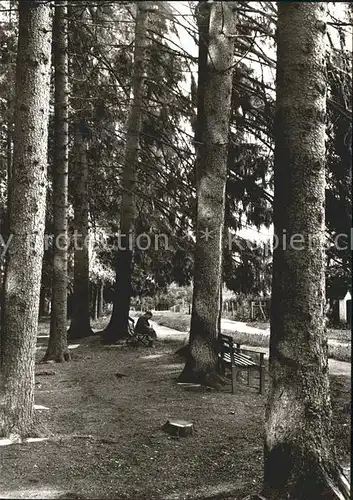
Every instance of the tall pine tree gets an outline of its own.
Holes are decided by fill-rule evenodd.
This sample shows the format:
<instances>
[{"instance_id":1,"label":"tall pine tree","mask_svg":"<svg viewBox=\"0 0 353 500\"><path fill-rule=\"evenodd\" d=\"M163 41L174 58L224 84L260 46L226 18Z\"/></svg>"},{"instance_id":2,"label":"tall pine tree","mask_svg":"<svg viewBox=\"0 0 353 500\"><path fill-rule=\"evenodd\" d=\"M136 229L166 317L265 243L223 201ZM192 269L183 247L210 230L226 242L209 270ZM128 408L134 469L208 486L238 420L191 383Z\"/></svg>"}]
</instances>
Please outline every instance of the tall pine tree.
<instances>
[{"instance_id":1,"label":"tall pine tree","mask_svg":"<svg viewBox=\"0 0 353 500\"><path fill-rule=\"evenodd\" d=\"M324 213L325 191L326 66L325 61L326 6L323 2L305 3L280 3L278 7L277 88L275 131L275 179L274 224L279 243L274 251L270 348L270 384L266 415L264 492L268 498L302 500L312 498L349 499L349 487L336 462L332 442L331 415L325 323L325 266L324 243L325 220ZM284 233L287 244L283 244ZM301 242L298 246L298 234Z\"/></svg>"}]
</instances>

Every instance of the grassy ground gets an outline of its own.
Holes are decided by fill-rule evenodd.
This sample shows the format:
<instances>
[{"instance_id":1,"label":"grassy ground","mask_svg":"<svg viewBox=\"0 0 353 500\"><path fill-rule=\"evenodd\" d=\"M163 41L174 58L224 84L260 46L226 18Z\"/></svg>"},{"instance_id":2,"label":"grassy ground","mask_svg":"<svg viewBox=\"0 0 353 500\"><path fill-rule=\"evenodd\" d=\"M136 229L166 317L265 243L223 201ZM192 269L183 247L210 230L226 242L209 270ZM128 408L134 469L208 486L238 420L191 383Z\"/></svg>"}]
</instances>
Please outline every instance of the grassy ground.
<instances>
[{"instance_id":1,"label":"grassy ground","mask_svg":"<svg viewBox=\"0 0 353 500\"><path fill-rule=\"evenodd\" d=\"M351 330L328 329L327 333L329 341L329 357L343 361L351 361ZM234 334L235 339L242 344L257 347L269 347L269 337L268 330L270 326L269 323L254 323L242 323L251 328L258 329L258 331L251 332L243 331L239 328ZM153 315L153 320L161 325L181 331L189 331L190 325L190 315L165 311L167 312L155 312ZM230 327L228 324L222 329L223 333L230 334Z\"/></svg>"},{"instance_id":2,"label":"grassy ground","mask_svg":"<svg viewBox=\"0 0 353 500\"><path fill-rule=\"evenodd\" d=\"M173 352L181 345L175 342L157 342L156 348L102 347L98 337L91 337L72 350L73 358L70 363L37 365L35 403L49 409L37 410L49 441L13 445L1 448L0 498L58 498L154 499L173 500L189 498L231 498L235 500L260 489L263 466L262 449L264 406L264 397L257 394L257 389L239 385L237 395L232 395L228 385L221 392L202 390L190 392L177 385L176 379L183 365ZM334 417L335 438L342 463L349 462L350 444L350 379L346 377L331 377ZM195 431L192 437L176 439L166 434L161 428L168 418L179 418L194 421ZM45 335L48 324L41 325L41 333ZM37 351L39 361L45 351L41 349ZM121 378L115 377L117 372L127 375ZM39 338L39 344L45 343L45 339Z\"/></svg>"}]
</instances>

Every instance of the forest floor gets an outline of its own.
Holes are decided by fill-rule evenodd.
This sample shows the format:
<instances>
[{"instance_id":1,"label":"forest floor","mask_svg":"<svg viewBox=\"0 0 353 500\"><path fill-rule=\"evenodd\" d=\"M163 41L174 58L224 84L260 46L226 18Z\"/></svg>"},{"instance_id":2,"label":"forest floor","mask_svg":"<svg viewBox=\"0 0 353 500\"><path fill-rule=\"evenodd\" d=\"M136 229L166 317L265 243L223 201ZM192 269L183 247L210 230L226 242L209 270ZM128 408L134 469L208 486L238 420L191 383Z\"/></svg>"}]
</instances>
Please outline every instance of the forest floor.
<instances>
[{"instance_id":1,"label":"forest floor","mask_svg":"<svg viewBox=\"0 0 353 500\"><path fill-rule=\"evenodd\" d=\"M174 354L183 340L166 338L157 342L155 348L132 348L124 345L107 347L99 344L99 337L92 337L71 346L72 359L70 363L37 365L35 404L40 407L35 411L39 416L41 433L46 440L1 447L0 498L135 499L161 499L165 500L213 498L242 499L247 493L260 491L263 468L263 426L265 397L257 394L257 389L239 383L237 395L230 394L230 385L218 392L204 388L191 391L177 385L176 379L182 368L182 361ZM334 437L342 465L346 466L350 460L350 375L330 375L334 415ZM186 438L174 438L163 431L162 426L171 417L194 422L195 434ZM43 356L48 332L48 323L41 323L38 341L38 361ZM126 375L119 379L115 373ZM157 335L162 336L157 325Z\"/></svg>"}]
</instances>

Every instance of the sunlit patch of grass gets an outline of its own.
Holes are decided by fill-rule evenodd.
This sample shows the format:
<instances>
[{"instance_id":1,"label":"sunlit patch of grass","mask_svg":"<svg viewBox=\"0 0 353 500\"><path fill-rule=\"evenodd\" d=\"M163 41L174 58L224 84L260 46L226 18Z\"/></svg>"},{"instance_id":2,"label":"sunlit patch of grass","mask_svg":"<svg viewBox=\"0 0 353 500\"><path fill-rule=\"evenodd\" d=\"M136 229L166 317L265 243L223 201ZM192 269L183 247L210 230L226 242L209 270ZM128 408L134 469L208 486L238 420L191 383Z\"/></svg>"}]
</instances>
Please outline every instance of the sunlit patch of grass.
<instances>
[{"instance_id":1,"label":"sunlit patch of grass","mask_svg":"<svg viewBox=\"0 0 353 500\"><path fill-rule=\"evenodd\" d=\"M351 353L350 332L346 330L333 330L329 329L328 334L329 341L328 348L329 357L337 360L350 362L351 358ZM188 332L190 327L190 315L168 311L166 312L158 312L153 315L153 320L158 324L182 332ZM234 340L240 344L255 347L260 347L269 348L269 331L265 330L254 333L239 331L232 332L228 329L222 329L222 333L233 336ZM253 326L250 322L248 326Z\"/></svg>"}]
</instances>

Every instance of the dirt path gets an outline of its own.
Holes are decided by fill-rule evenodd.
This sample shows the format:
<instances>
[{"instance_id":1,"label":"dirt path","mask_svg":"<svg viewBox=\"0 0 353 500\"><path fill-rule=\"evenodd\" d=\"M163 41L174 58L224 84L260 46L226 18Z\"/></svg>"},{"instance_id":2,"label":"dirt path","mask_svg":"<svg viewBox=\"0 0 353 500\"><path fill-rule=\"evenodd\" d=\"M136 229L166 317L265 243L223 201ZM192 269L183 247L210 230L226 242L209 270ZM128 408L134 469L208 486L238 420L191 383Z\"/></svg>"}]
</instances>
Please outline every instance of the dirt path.
<instances>
[{"instance_id":1,"label":"dirt path","mask_svg":"<svg viewBox=\"0 0 353 500\"><path fill-rule=\"evenodd\" d=\"M252 492L259 491L263 472L263 425L265 397L258 395L257 388L239 384L236 395L231 394L229 385L219 392L206 390L188 391L175 383L183 365L174 353L187 334L156 325L157 334L164 342L158 341L154 349L120 346L102 347L98 337L92 337L72 346L72 359L71 363L37 365L35 401L42 434L47 440L1 447L0 498L34 498L142 500L173 500L209 498L231 498L237 500ZM343 466L349 459L350 445L349 422L350 381L347 376L331 376L334 408L334 431ZM195 434L187 438L172 438L161 429L168 418L177 418L193 421L195 428ZM47 339L47 325L42 325L38 342L37 358L41 360Z\"/></svg>"},{"instance_id":2,"label":"dirt path","mask_svg":"<svg viewBox=\"0 0 353 500\"><path fill-rule=\"evenodd\" d=\"M151 324L156 331L158 338L163 341L182 342L187 342L188 336L188 332L183 332L160 325L151 320ZM250 334L252 333L265 332L263 330L246 325L246 323L222 319L222 328L229 331L230 333L238 331L242 331ZM329 370L331 375L342 375L350 377L352 368L351 363L336 360L329 358ZM42 341L42 345L46 344L49 335L41 329L41 333L37 338ZM269 349L265 347L256 347L257 350L265 353L265 358L268 359ZM244 347L254 348L250 344ZM70 347L74 348L79 344L75 344Z\"/></svg>"},{"instance_id":3,"label":"dirt path","mask_svg":"<svg viewBox=\"0 0 353 500\"><path fill-rule=\"evenodd\" d=\"M227 330L233 332L242 332L251 334L260 333L265 334L269 334L270 332L270 327L266 328L267 329L251 326L244 322L230 320L228 319L222 318L221 322L221 326L222 330Z\"/></svg>"},{"instance_id":4,"label":"dirt path","mask_svg":"<svg viewBox=\"0 0 353 500\"><path fill-rule=\"evenodd\" d=\"M46 376L38 375L35 403L48 409L38 410L48 441L19 444L1 447L0 498L25 498L146 499L185 498L186 493L197 496L201 490L238 491L245 494L260 484L262 471L262 426L264 398L256 394L256 390L242 386L236 398L231 394L228 386L221 392L202 390L195 392L187 391L176 384L176 378L182 368L182 363L174 357L174 352L180 344L159 342L156 348L101 347L97 338L92 338L89 345L83 342L72 352L72 362L58 365L37 365L37 371L54 371L54 375ZM193 421L196 433L188 438L180 439L171 437L162 430L162 426L170 417ZM125 376L116 378L117 372Z\"/></svg>"},{"instance_id":5,"label":"dirt path","mask_svg":"<svg viewBox=\"0 0 353 500\"><path fill-rule=\"evenodd\" d=\"M159 325L152 321L151 322L156 331L158 337L162 340L176 340L186 342L188 338L188 332L182 332L163 326ZM329 372L333 375L342 375L351 377L351 370L352 368L351 363L329 359ZM228 320L222 320L222 328L226 329L228 328L230 332L239 331L245 331L248 333L258 333L259 329L251 327L241 322L235 322ZM269 357L269 349L264 347L255 347L258 350L265 353L265 357ZM243 346L247 348L252 346ZM238 327L236 329L234 324Z\"/></svg>"}]
</instances>

